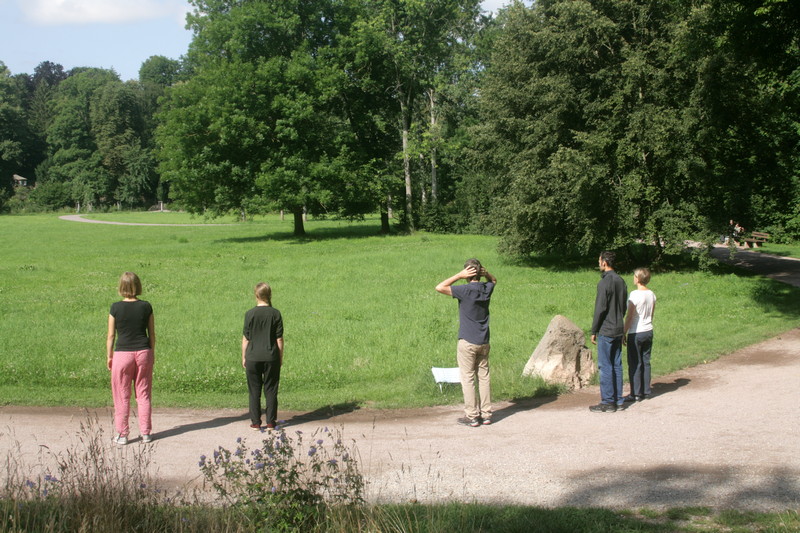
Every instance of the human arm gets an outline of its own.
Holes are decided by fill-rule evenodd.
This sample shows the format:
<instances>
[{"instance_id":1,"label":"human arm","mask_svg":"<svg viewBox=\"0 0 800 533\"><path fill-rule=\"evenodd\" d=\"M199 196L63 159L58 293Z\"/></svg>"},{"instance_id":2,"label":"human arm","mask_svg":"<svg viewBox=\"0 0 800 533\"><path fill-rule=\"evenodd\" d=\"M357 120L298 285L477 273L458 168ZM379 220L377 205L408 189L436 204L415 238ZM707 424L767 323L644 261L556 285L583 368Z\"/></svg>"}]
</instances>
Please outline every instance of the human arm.
<instances>
[{"instance_id":1,"label":"human arm","mask_svg":"<svg viewBox=\"0 0 800 533\"><path fill-rule=\"evenodd\" d=\"M488 282L490 282L496 285L497 281L496 277L489 273L486 269L482 267L480 275L486 278Z\"/></svg>"},{"instance_id":2,"label":"human arm","mask_svg":"<svg viewBox=\"0 0 800 533\"><path fill-rule=\"evenodd\" d=\"M151 313L148 320L148 324L147 328L150 348L155 355L156 337L154 322L154 315L155 314Z\"/></svg>"},{"instance_id":3,"label":"human arm","mask_svg":"<svg viewBox=\"0 0 800 533\"><path fill-rule=\"evenodd\" d=\"M284 354L284 341L283 337L279 337L276 341L277 346L279 350L279 358L280 366L284 365L283 364Z\"/></svg>"},{"instance_id":4,"label":"human arm","mask_svg":"<svg viewBox=\"0 0 800 533\"><path fill-rule=\"evenodd\" d=\"M242 367L245 368L246 366L246 354L247 348L249 344L249 341L243 334L242 339L242 346L241 344L242 352Z\"/></svg>"},{"instance_id":5,"label":"human arm","mask_svg":"<svg viewBox=\"0 0 800 533\"><path fill-rule=\"evenodd\" d=\"M436 286L435 290L440 293L452 296L452 291L451 286L457 281L461 279L467 279L476 276L476 269L472 267L468 267L456 274L442 281Z\"/></svg>"},{"instance_id":6,"label":"human arm","mask_svg":"<svg viewBox=\"0 0 800 533\"><path fill-rule=\"evenodd\" d=\"M632 301L628 300L627 305L627 313L625 319L623 330L623 344L627 344L627 335L629 331L634 318L637 314L635 305Z\"/></svg>"},{"instance_id":7,"label":"human arm","mask_svg":"<svg viewBox=\"0 0 800 533\"><path fill-rule=\"evenodd\" d=\"M112 364L114 344L116 335L115 320L114 316L109 314L108 321L107 346L107 368L111 371Z\"/></svg>"}]
</instances>

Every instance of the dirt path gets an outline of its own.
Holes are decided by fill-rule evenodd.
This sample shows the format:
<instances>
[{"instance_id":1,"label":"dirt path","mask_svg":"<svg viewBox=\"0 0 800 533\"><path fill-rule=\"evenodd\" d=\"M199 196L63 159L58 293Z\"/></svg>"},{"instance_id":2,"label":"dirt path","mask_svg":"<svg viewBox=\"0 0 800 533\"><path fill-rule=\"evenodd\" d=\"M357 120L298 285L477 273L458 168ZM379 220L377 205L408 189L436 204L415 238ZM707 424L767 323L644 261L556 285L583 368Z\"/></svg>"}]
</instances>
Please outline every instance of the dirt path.
<instances>
[{"instance_id":1,"label":"dirt path","mask_svg":"<svg viewBox=\"0 0 800 533\"><path fill-rule=\"evenodd\" d=\"M165 226L169 227L204 226L227 226L232 224L208 224L204 223L190 224L151 223L137 223L123 222L88 219L81 215L63 215L58 217L62 220L76 222L117 225L136 226Z\"/></svg>"},{"instance_id":2,"label":"dirt path","mask_svg":"<svg viewBox=\"0 0 800 533\"><path fill-rule=\"evenodd\" d=\"M547 506L598 506L621 508L692 506L762 510L800 509L800 328L712 362L654 379L654 397L613 414L590 413L587 408L600 397L597 386L557 398L497 404L494 425L474 429L455 424L461 408L454 406L410 410L358 410L346 413L280 413L287 421L288 430L310 432L322 426L341 427L346 438L356 440L371 501L470 501ZM219 445L233 450L237 437L258 438L249 428L245 410L156 409L153 416L156 440L151 446L153 471L167 486L196 486L199 480L198 458L209 454ZM114 454L128 458L139 445L135 428L131 444L122 448L111 445L112 410L0 406L0 451L32 466L44 456L62 453L81 439L80 424L90 416L98 416Z\"/></svg>"}]
</instances>

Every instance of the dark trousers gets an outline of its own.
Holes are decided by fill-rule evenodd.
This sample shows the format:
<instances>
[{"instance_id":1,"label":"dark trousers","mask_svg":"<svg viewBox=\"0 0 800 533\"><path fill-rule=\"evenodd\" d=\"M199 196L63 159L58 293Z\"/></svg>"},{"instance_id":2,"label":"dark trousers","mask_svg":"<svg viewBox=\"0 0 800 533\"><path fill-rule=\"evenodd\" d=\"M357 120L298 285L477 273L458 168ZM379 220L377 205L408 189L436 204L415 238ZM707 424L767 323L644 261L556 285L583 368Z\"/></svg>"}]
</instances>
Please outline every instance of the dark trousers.
<instances>
[{"instance_id":1,"label":"dark trousers","mask_svg":"<svg viewBox=\"0 0 800 533\"><path fill-rule=\"evenodd\" d=\"M651 395L651 365L650 361L653 338L653 331L651 331L636 333L629 333L627 341L627 358L629 373L629 381L632 395L636 396Z\"/></svg>"},{"instance_id":2,"label":"dark trousers","mask_svg":"<svg viewBox=\"0 0 800 533\"><path fill-rule=\"evenodd\" d=\"M252 424L261 424L261 401L262 387L266 402L266 424L275 424L277 417L278 391L281 366L279 362L269 362L247 361L245 365L249 395L249 413Z\"/></svg>"}]
</instances>

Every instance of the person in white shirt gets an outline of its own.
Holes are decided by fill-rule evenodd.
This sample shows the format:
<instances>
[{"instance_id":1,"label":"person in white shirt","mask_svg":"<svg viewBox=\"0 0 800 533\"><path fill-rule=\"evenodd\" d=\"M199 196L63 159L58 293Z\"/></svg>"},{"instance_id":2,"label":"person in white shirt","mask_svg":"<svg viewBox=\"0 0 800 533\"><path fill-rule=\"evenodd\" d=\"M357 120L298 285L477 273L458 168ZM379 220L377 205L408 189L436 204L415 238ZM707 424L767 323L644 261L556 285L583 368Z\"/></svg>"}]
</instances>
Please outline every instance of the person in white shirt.
<instances>
[{"instance_id":1,"label":"person in white shirt","mask_svg":"<svg viewBox=\"0 0 800 533\"><path fill-rule=\"evenodd\" d=\"M651 397L651 366L650 362L653 337L653 319L656 303L656 296L647 286L651 276L649 269L645 268L639 268L634 271L634 282L636 289L629 294L627 305L627 314L624 326L623 340L627 347L627 356L630 392L625 398L625 402L640 401Z\"/></svg>"}]
</instances>

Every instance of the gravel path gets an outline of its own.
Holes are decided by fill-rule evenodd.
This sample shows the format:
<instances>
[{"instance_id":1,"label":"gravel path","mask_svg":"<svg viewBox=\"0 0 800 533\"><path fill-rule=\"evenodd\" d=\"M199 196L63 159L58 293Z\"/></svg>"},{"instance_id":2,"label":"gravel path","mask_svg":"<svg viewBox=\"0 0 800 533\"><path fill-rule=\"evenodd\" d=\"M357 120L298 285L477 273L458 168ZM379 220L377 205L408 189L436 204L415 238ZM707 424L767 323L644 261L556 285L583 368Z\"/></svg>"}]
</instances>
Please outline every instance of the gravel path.
<instances>
[{"instance_id":1,"label":"gravel path","mask_svg":"<svg viewBox=\"0 0 800 533\"><path fill-rule=\"evenodd\" d=\"M65 215L59 216L59 219L67 221L88 223L117 225L134 226L161 226L174 227L197 226L227 226L232 224L207 224L203 223L191 224L150 223L137 223L123 222L88 219L81 215Z\"/></svg>"},{"instance_id":2,"label":"gravel path","mask_svg":"<svg viewBox=\"0 0 800 533\"><path fill-rule=\"evenodd\" d=\"M586 408L600 398L597 386L559 397L496 405L495 424L474 429L455 424L462 411L456 406L406 410L357 410L341 413L282 413L289 431L311 432L322 426L341 428L346 438L356 440L371 501L430 502L449 500L546 506L596 506L619 508L698 506L760 510L800 509L800 328L706 364L654 379L654 397L616 413L592 413ZM221 445L232 450L239 435L252 441L259 436L249 431L246 410L154 409L155 442L151 445L153 471L167 487L199 487L198 458ZM111 445L112 409L95 409L2 406L0 410L0 451L25 464L38 465L81 441L80 424L97 415L112 452L122 458L131 458L140 446L135 428L127 448Z\"/></svg>"}]
</instances>

